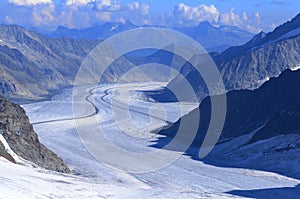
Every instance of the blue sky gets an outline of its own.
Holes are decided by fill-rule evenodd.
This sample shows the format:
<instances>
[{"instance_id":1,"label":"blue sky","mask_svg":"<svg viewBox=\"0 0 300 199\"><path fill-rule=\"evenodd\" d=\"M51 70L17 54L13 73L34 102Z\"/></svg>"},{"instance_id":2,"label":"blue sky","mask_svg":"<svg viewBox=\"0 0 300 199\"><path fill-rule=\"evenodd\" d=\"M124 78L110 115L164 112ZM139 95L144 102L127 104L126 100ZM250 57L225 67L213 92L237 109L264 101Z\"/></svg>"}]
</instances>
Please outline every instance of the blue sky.
<instances>
[{"instance_id":1,"label":"blue sky","mask_svg":"<svg viewBox=\"0 0 300 199\"><path fill-rule=\"evenodd\" d=\"M273 28L295 16L300 10L300 2L289 0L208 0L204 1L198 0L1 0L0 5L0 22L6 24L16 24L28 27L35 27L42 30L48 31L52 31L56 29L58 25L62 25L72 28L82 28L107 22L113 22L124 23L127 19L138 25L160 25L169 27L188 26L194 26L203 21L209 21L215 25L233 25L249 31L256 33L262 30L270 32Z\"/></svg>"}]
</instances>

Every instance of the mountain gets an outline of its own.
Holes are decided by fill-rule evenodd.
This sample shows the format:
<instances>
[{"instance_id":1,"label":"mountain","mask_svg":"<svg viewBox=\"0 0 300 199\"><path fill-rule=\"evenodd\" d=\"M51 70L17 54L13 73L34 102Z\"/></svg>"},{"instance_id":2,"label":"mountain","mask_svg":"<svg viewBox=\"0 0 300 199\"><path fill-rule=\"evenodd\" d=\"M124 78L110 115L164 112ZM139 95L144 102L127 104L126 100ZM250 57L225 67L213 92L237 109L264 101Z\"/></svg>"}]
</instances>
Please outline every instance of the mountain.
<instances>
[{"instance_id":1,"label":"mountain","mask_svg":"<svg viewBox=\"0 0 300 199\"><path fill-rule=\"evenodd\" d=\"M88 55L100 42L92 40L78 40L66 38L48 38L36 32L27 30L19 26L13 25L0 25L0 93L14 100L27 99L45 99L54 92L59 89L73 85L78 71L83 61ZM102 75L101 80L105 82L116 82L121 76L134 67L128 60L121 56L112 63ZM99 73L94 73L97 67L93 66L86 71L87 76L85 77L87 81L91 78L99 79L101 77L94 77ZM113 49L107 48L106 52L110 57L109 53L113 53ZM136 77L128 77L129 81ZM149 80L146 76L143 79ZM100 62L104 60L96 60Z\"/></svg>"},{"instance_id":2,"label":"mountain","mask_svg":"<svg viewBox=\"0 0 300 199\"><path fill-rule=\"evenodd\" d=\"M174 28L174 30L182 33L192 38L198 42L208 51L214 51L221 52L227 48L231 46L243 44L252 38L253 34L234 26L222 26L218 27L211 25L207 20L194 27L190 27ZM60 26L48 37L52 37L56 38L61 37L66 37L76 39L84 39L103 40L123 31L129 30L141 27L136 25L127 20L124 24L120 23L115 23L109 22L102 25L99 25L79 30L77 29L69 29L65 27Z\"/></svg>"},{"instance_id":3,"label":"mountain","mask_svg":"<svg viewBox=\"0 0 300 199\"><path fill-rule=\"evenodd\" d=\"M278 78L272 78L266 82L259 88L252 91L248 90L229 91L226 95L227 99L227 111L224 125L219 142L207 160L209 162L216 162L220 158L225 161L227 166L234 165L239 166L239 161L243 162L243 166L248 167L267 170L272 167L271 171L278 171L291 176L290 170L287 168L288 162L295 164L298 159L300 148L300 95L299 91L300 87L300 70L295 71L285 70ZM159 138L153 147L161 147L167 144L170 137L174 137L180 125L181 121L186 121L195 122L195 116L196 111L200 111L201 118L199 121L199 128L195 139L192 146L186 153L192 157L198 159L198 152L208 128L211 115L211 98L217 99L221 96L207 97L203 100L198 109L193 111L179 120L170 127L158 133L167 136L167 138ZM289 152L287 162L282 162L278 157L285 157L285 152ZM271 167L262 167L263 163L259 163L258 159L263 162ZM189 134L188 126L182 131ZM211 134L217 129L212 129ZM229 159L234 157L239 159ZM273 166L277 164L277 169ZM299 173L295 176L300 177ZM290 139L294 136L294 140ZM256 167L254 162L257 162Z\"/></svg>"},{"instance_id":4,"label":"mountain","mask_svg":"<svg viewBox=\"0 0 300 199\"><path fill-rule=\"evenodd\" d=\"M58 39L49 39L36 32L30 31L15 25L1 25L0 28L0 89L1 93L12 98L30 98L35 99L40 98L49 94L51 90L70 85L72 82L83 59L97 44L97 42L85 40L76 41L71 39L62 38Z\"/></svg>"},{"instance_id":5,"label":"mountain","mask_svg":"<svg viewBox=\"0 0 300 199\"><path fill-rule=\"evenodd\" d=\"M278 131L280 134L293 133L298 133L299 126L298 122L292 123L292 121L298 119L297 111L299 107L300 99L300 93L298 92L300 88L300 70L295 71L285 70L278 78L272 78L266 82L259 88L252 91L250 90L238 90L230 91L226 94L227 102L227 110L225 124L221 135L222 139L229 139L244 135L264 125L265 126L256 133L262 135L263 138L269 138L278 135ZM201 120L199 124L200 127L198 132L198 136L204 136L206 128L210 120L211 108L210 97L206 97L201 103L200 106ZM279 118L287 117L289 113L291 118L294 114L294 119L290 121L291 124L275 131L269 132L267 134L259 132L265 132L267 127ZM176 129L180 123L178 120L171 128L161 132L163 134L171 134L172 132L176 132ZM195 110L189 114L193 115L195 111L199 111L200 110ZM283 124L279 124L274 125L277 127ZM215 99L221 96L213 96ZM294 111L286 111L291 109ZM191 116L183 116L187 118Z\"/></svg>"},{"instance_id":6,"label":"mountain","mask_svg":"<svg viewBox=\"0 0 300 199\"><path fill-rule=\"evenodd\" d=\"M17 161L18 157L14 156L16 155L37 165L44 168L60 172L69 173L70 171L67 165L55 154L40 143L37 135L34 131L32 126L29 122L29 120L23 108L16 104L12 103L2 96L0 95L0 149L0 156L2 156L14 163Z\"/></svg>"},{"instance_id":7,"label":"mountain","mask_svg":"<svg viewBox=\"0 0 300 199\"><path fill-rule=\"evenodd\" d=\"M198 42L209 52L214 52L212 51L221 52L225 50L225 49L230 47L233 46L240 45L250 40L253 36L253 34L234 26L222 26L218 27L214 26L207 21L199 22L198 26L192 27L175 28L175 30L187 35L192 38Z\"/></svg>"},{"instance_id":8,"label":"mountain","mask_svg":"<svg viewBox=\"0 0 300 199\"><path fill-rule=\"evenodd\" d=\"M272 32L266 34L262 32L257 35L251 40L242 46L232 47L219 54L211 54L221 74L226 90L255 89L259 87L270 78L279 76L281 72L287 69L292 69L300 67L300 13L292 20L278 27ZM182 68L180 72L183 76L177 76L166 86L170 88L179 86L187 80L191 85L193 87L199 98L201 100L208 95L207 88L205 92L205 84L201 77L191 65L187 63ZM167 89L148 95L158 101L170 101L175 100L168 93Z\"/></svg>"},{"instance_id":9,"label":"mountain","mask_svg":"<svg viewBox=\"0 0 300 199\"><path fill-rule=\"evenodd\" d=\"M111 36L124 31L136 28L138 27L128 20L124 23L116 23L108 22L104 24L78 30L79 29L70 29L66 27L60 26L48 37L57 38L66 37L76 39L84 39L99 40L103 40Z\"/></svg>"},{"instance_id":10,"label":"mountain","mask_svg":"<svg viewBox=\"0 0 300 199\"><path fill-rule=\"evenodd\" d=\"M300 64L300 14L290 21L285 23L274 29L274 31L267 34L261 33L259 34L246 44L242 46L229 48L216 58L217 62L227 89L254 89L259 87L263 83L271 77L276 77L283 71L289 68L290 69L297 68Z\"/></svg>"},{"instance_id":11,"label":"mountain","mask_svg":"<svg viewBox=\"0 0 300 199\"><path fill-rule=\"evenodd\" d=\"M222 60L230 59L233 57L239 56L244 54L253 49L261 48L267 45L290 38L298 36L300 33L300 14L299 14L291 20L275 28L272 32L268 33L261 32L257 35L251 40L245 44L241 46L232 47L223 52L221 56Z\"/></svg>"}]
</instances>

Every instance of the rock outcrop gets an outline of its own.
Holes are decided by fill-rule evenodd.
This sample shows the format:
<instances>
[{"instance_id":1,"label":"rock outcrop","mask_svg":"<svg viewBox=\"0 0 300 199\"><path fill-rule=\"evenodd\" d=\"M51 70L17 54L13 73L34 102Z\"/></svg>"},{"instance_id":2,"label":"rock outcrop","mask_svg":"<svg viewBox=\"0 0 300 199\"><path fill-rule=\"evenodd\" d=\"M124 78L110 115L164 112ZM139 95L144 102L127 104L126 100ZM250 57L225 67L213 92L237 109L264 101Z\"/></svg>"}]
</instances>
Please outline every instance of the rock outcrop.
<instances>
[{"instance_id":1,"label":"rock outcrop","mask_svg":"<svg viewBox=\"0 0 300 199\"><path fill-rule=\"evenodd\" d=\"M8 144L11 149L20 157L25 159L39 166L47 169L56 171L60 172L69 173L70 171L67 165L54 153L48 149L42 144L39 142L38 135L34 131L33 127L29 122L29 120L23 108L16 104L12 103L2 96L0 94L0 133ZM13 162L15 162L13 158L10 154L6 152L3 143L0 143L0 155Z\"/></svg>"}]
</instances>

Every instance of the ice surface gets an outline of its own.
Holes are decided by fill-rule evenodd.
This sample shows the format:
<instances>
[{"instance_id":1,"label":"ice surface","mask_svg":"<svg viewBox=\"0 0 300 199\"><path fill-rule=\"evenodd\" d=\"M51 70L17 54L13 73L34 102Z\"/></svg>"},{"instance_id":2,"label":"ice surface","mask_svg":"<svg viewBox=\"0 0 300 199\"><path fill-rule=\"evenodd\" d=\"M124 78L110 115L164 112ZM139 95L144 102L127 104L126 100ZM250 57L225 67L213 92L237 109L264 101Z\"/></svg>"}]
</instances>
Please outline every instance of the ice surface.
<instances>
[{"instance_id":1,"label":"ice surface","mask_svg":"<svg viewBox=\"0 0 300 199\"><path fill-rule=\"evenodd\" d=\"M218 167L194 160L187 156L183 156L171 164L161 169L149 173L129 174L106 166L91 155L84 147L76 130L75 122L69 119L73 117L71 99L72 90L66 89L61 95L57 96L51 101L28 104L23 106L28 114L32 123L36 123L33 128L39 135L41 142L51 149L63 158L77 176L57 174L42 170L29 168L18 165L12 165L4 160L0 160L0 179L1 183L0 190L0 196L27 196L40 197L81 198L85 197L104 198L242 198L237 195L230 191L243 190L271 190L264 192L263 198L278 198L278 193L272 191L272 189L297 186L300 181L273 173L246 169ZM148 152L156 149L149 147L158 135L148 133L156 128L165 125L167 121L175 121L182 115L187 113L198 105L192 104L184 104L182 109L175 103L158 104L144 101L133 90L150 90L162 86L154 83L148 84L128 84L120 85L117 89L113 89L114 85L98 85L94 87L88 86L83 90L89 91L93 88L93 93L90 97L100 111L95 115L92 107L87 107L82 104L78 104L82 110L82 116L91 115L85 119L86 129L91 128L89 118L96 118L108 139L121 149L134 152ZM129 101L129 110L132 122L138 125L128 126L125 134L121 131L112 114L112 97L114 105L126 110ZM82 98L87 97L89 92L82 92ZM223 151L227 146L238 147L238 145L223 145ZM248 137L241 137L241 141L250 139ZM296 198L299 196L291 195L288 198ZM165 110L163 115L160 110ZM150 119L147 114L151 115Z\"/></svg>"}]
</instances>

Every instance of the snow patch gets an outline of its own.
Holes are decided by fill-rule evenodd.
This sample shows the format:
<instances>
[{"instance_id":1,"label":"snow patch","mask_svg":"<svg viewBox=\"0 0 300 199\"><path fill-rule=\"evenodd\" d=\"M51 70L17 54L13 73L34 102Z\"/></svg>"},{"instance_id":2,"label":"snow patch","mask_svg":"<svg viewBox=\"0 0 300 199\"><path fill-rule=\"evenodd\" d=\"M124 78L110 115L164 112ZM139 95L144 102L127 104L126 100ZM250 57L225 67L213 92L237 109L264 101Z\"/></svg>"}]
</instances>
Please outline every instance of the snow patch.
<instances>
[{"instance_id":1,"label":"snow patch","mask_svg":"<svg viewBox=\"0 0 300 199\"><path fill-rule=\"evenodd\" d=\"M5 149L6 152L17 162L21 162L21 160L19 158L10 147L6 140L5 139L1 133L0 136L0 141L3 145Z\"/></svg>"},{"instance_id":2,"label":"snow patch","mask_svg":"<svg viewBox=\"0 0 300 199\"><path fill-rule=\"evenodd\" d=\"M118 28L119 25L115 25L111 27L110 31L113 31Z\"/></svg>"},{"instance_id":3,"label":"snow patch","mask_svg":"<svg viewBox=\"0 0 300 199\"><path fill-rule=\"evenodd\" d=\"M293 68L291 68L292 71L296 71L300 69L300 64L297 65Z\"/></svg>"}]
</instances>

